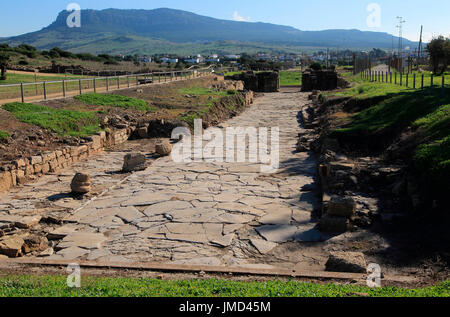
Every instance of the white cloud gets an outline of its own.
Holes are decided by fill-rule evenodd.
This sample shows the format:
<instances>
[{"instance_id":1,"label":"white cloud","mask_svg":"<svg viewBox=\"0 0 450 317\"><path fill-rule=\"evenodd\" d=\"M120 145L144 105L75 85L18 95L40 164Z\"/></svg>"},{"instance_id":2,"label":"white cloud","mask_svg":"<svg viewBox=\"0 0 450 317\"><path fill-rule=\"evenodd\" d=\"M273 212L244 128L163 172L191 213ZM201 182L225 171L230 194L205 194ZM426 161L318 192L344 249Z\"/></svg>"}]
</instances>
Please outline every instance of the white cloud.
<instances>
[{"instance_id":1,"label":"white cloud","mask_svg":"<svg viewBox=\"0 0 450 317\"><path fill-rule=\"evenodd\" d=\"M247 22L251 20L249 16L247 19L239 15L238 11L235 11L233 15L233 20L241 22Z\"/></svg>"}]
</instances>

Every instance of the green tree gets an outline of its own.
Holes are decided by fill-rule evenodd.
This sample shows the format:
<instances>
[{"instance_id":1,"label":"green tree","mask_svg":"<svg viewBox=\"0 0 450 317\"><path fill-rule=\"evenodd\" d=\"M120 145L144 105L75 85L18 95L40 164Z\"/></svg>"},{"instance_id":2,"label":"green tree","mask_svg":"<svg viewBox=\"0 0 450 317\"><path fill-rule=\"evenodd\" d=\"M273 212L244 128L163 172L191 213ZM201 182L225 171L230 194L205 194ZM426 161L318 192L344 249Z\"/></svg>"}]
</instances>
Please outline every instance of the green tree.
<instances>
[{"instance_id":1,"label":"green tree","mask_svg":"<svg viewBox=\"0 0 450 317\"><path fill-rule=\"evenodd\" d=\"M442 36L437 37L439 38L434 38L427 46L427 50L430 56L430 62L434 73L439 75L443 73L446 69L450 63L450 39Z\"/></svg>"},{"instance_id":2,"label":"green tree","mask_svg":"<svg viewBox=\"0 0 450 317\"><path fill-rule=\"evenodd\" d=\"M6 80L6 77L7 67L10 60L10 56L8 54L4 53L0 53L0 69L1 71L0 80Z\"/></svg>"}]
</instances>

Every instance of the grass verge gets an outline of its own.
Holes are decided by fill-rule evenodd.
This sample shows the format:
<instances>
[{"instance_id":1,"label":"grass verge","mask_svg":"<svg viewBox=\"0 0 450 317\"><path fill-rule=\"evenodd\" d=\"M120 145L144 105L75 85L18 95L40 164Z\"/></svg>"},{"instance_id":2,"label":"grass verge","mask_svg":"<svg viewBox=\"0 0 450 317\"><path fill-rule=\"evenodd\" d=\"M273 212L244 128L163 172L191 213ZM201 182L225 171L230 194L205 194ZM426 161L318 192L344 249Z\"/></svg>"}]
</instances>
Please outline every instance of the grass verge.
<instances>
[{"instance_id":1,"label":"grass verge","mask_svg":"<svg viewBox=\"0 0 450 317\"><path fill-rule=\"evenodd\" d=\"M300 71L281 71L280 74L280 86L301 86L302 82L302 72Z\"/></svg>"},{"instance_id":2,"label":"grass verge","mask_svg":"<svg viewBox=\"0 0 450 317\"><path fill-rule=\"evenodd\" d=\"M209 88L201 87L194 87L190 88L186 88L178 90L179 93L183 95L205 96L226 96L230 94L234 94L232 90L228 91L217 91Z\"/></svg>"},{"instance_id":3,"label":"grass verge","mask_svg":"<svg viewBox=\"0 0 450 317\"><path fill-rule=\"evenodd\" d=\"M435 89L431 95L430 89L417 90L393 84L361 81L354 76L349 79L356 85L339 93L334 93L334 95L353 97L360 103L370 105L370 98L382 97L376 104L353 115L345 126L332 132L332 136L345 140L357 139L365 135L391 136L392 139L399 133L409 127L418 132L422 137L422 142L416 149L411 161L411 166L417 175L428 175L432 180L432 184L438 188L446 185L450 176L450 89L446 88L445 95L441 96L441 89Z\"/></svg>"},{"instance_id":4,"label":"grass verge","mask_svg":"<svg viewBox=\"0 0 450 317\"><path fill-rule=\"evenodd\" d=\"M144 100L139 99L135 98L112 94L89 93L73 97L77 100L89 105L91 105L117 107L128 109L135 109L143 112L154 111L157 109L151 106Z\"/></svg>"},{"instance_id":5,"label":"grass verge","mask_svg":"<svg viewBox=\"0 0 450 317\"><path fill-rule=\"evenodd\" d=\"M9 133L0 130L0 140L2 140L6 139L10 136Z\"/></svg>"},{"instance_id":6,"label":"grass verge","mask_svg":"<svg viewBox=\"0 0 450 317\"><path fill-rule=\"evenodd\" d=\"M376 297L450 297L450 282L445 282L435 286L422 289L407 289L392 287L373 289L362 286L343 285L331 284L325 285L292 281L240 282L212 279L204 280L166 281L143 278L98 278L88 277L82 278L82 287L78 289L67 288L65 276L9 276L0 278L0 296L5 297L131 297L349 297L358 296L362 293L367 296Z\"/></svg>"},{"instance_id":7,"label":"grass verge","mask_svg":"<svg viewBox=\"0 0 450 317\"><path fill-rule=\"evenodd\" d=\"M47 129L55 132L61 135L68 136L85 137L100 131L99 120L94 113L69 110L54 109L54 108L38 105L23 103L10 103L2 106L3 109L11 113L20 121Z\"/></svg>"}]
</instances>

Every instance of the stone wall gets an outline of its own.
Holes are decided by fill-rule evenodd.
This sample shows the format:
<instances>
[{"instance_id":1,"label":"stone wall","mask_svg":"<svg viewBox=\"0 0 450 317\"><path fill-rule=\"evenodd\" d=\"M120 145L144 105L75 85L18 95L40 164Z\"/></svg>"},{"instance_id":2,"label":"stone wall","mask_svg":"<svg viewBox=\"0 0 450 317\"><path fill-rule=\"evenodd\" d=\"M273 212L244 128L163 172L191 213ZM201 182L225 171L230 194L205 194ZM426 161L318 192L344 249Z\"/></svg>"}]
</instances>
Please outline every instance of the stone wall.
<instances>
[{"instance_id":1,"label":"stone wall","mask_svg":"<svg viewBox=\"0 0 450 317\"><path fill-rule=\"evenodd\" d=\"M250 72L244 72L244 73L226 77L226 79L240 81L244 82L244 86L245 90L257 92L278 92L280 87L279 72L262 72L258 73Z\"/></svg>"},{"instance_id":2,"label":"stone wall","mask_svg":"<svg viewBox=\"0 0 450 317\"><path fill-rule=\"evenodd\" d=\"M338 74L334 71L327 71L329 70L321 71L316 71L310 70L304 72L302 78L302 91L308 91L319 90L324 91L329 90L333 90L338 88Z\"/></svg>"},{"instance_id":3,"label":"stone wall","mask_svg":"<svg viewBox=\"0 0 450 317\"><path fill-rule=\"evenodd\" d=\"M105 147L123 143L127 140L132 131L127 129L117 130L112 133L100 132L90 137L88 142L82 145L76 146L68 146L55 151L45 152L41 155L18 159L9 164L1 166L0 177L0 192L6 191L18 185L24 184L28 181L35 179L43 175L57 172L61 169L67 168L74 163L86 159L91 156L99 153L103 151Z\"/></svg>"}]
</instances>

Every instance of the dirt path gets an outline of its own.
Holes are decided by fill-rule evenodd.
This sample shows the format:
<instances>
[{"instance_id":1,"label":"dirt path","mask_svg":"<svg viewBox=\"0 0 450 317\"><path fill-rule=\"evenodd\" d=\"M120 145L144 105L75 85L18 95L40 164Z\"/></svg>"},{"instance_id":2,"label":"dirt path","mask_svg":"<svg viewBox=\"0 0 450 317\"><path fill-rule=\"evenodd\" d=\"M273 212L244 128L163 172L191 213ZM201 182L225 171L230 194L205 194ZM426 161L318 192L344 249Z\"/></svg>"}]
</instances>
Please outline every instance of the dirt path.
<instances>
[{"instance_id":1,"label":"dirt path","mask_svg":"<svg viewBox=\"0 0 450 317\"><path fill-rule=\"evenodd\" d=\"M200 78L203 76L197 77L188 79L180 78L161 78L161 80L156 79L154 83L150 84L138 85L130 77L130 87L128 87L126 83L121 83L121 87L117 89L117 86L113 85L108 88L100 86L97 86L95 90L92 88L82 88L82 94L95 92L100 93L105 93L117 91L124 90L132 88L143 88L147 87L151 85L158 85L165 84L178 81L182 81ZM44 99L44 93L32 96L24 96L24 102L37 102L69 98L75 96L80 95L80 91L78 89L72 90L67 90L65 93L65 98L61 87L61 92L57 93L47 93L47 99ZM4 99L0 99L0 106L4 104L15 102L21 102L22 100L19 92L19 97Z\"/></svg>"}]
</instances>

